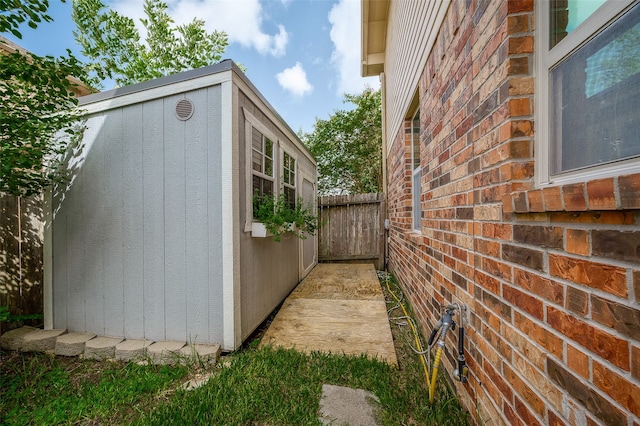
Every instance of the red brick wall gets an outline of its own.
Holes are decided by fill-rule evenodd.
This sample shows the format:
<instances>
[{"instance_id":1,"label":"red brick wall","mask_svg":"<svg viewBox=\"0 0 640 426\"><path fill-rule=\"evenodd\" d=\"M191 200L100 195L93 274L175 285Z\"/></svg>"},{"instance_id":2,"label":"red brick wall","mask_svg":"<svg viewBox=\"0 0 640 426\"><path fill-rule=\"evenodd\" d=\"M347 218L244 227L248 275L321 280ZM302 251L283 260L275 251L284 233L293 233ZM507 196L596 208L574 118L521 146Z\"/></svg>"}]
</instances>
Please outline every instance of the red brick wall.
<instances>
[{"instance_id":1,"label":"red brick wall","mask_svg":"<svg viewBox=\"0 0 640 426\"><path fill-rule=\"evenodd\" d=\"M465 352L470 366L470 383L455 386L477 422L505 422L509 424L640 424L640 175L625 176L537 190L534 184L534 0L453 0L420 80L422 193L422 232L411 231L410 122L399 129L388 156L390 239L390 267L402 284L427 335L439 316L442 303L461 302L469 307ZM447 347L446 370L453 371L457 339L453 332Z\"/></svg>"}]
</instances>

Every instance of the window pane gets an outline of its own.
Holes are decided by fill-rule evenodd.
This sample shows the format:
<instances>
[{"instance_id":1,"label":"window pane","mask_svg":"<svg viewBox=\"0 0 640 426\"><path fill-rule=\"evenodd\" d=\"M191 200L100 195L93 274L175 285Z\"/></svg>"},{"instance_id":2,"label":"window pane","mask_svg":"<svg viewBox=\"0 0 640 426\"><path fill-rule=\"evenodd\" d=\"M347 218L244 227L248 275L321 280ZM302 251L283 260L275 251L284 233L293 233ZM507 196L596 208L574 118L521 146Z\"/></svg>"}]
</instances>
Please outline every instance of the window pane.
<instances>
[{"instance_id":1,"label":"window pane","mask_svg":"<svg viewBox=\"0 0 640 426\"><path fill-rule=\"evenodd\" d=\"M640 6L634 6L631 10L592 39L553 69L550 75L552 103L551 108L551 175L559 173L640 156L640 78Z\"/></svg>"},{"instance_id":2,"label":"window pane","mask_svg":"<svg viewBox=\"0 0 640 426\"><path fill-rule=\"evenodd\" d=\"M552 48L563 39L597 10L607 0L552 0L550 14L550 48Z\"/></svg>"},{"instance_id":3,"label":"window pane","mask_svg":"<svg viewBox=\"0 0 640 426\"><path fill-rule=\"evenodd\" d=\"M273 160L269 158L265 157L264 171L264 175L265 174L269 176L273 176Z\"/></svg>"},{"instance_id":4,"label":"window pane","mask_svg":"<svg viewBox=\"0 0 640 426\"><path fill-rule=\"evenodd\" d=\"M253 170L258 172L262 172L262 157L261 153L257 152L256 150L252 150L252 168Z\"/></svg>"},{"instance_id":5,"label":"window pane","mask_svg":"<svg viewBox=\"0 0 640 426\"><path fill-rule=\"evenodd\" d=\"M266 138L265 139L265 146L264 153L267 157L272 158L273 158L273 143L270 139Z\"/></svg>"},{"instance_id":6,"label":"window pane","mask_svg":"<svg viewBox=\"0 0 640 426\"><path fill-rule=\"evenodd\" d=\"M421 219L420 190L420 185L421 173L419 168L413 173L413 186L414 190L412 195L413 199L413 221L414 229L421 229Z\"/></svg>"},{"instance_id":7,"label":"window pane","mask_svg":"<svg viewBox=\"0 0 640 426\"><path fill-rule=\"evenodd\" d=\"M285 186L284 191L285 200L287 204L291 209L295 209L296 197L296 192L294 188L286 187Z\"/></svg>"},{"instance_id":8,"label":"window pane","mask_svg":"<svg viewBox=\"0 0 640 426\"><path fill-rule=\"evenodd\" d=\"M414 170L420 166L420 111L418 110L414 116L412 123L412 170Z\"/></svg>"},{"instance_id":9,"label":"window pane","mask_svg":"<svg viewBox=\"0 0 640 426\"><path fill-rule=\"evenodd\" d=\"M262 140L263 138L262 134L254 128L253 127L252 136L252 148L260 152L263 152Z\"/></svg>"},{"instance_id":10,"label":"window pane","mask_svg":"<svg viewBox=\"0 0 640 426\"><path fill-rule=\"evenodd\" d=\"M413 229L421 229L421 207L420 202L421 192L421 178L420 155L420 136L421 132L420 121L420 110L418 109L413 118L411 124L412 128L411 137L412 150L411 148L412 162L412 201L413 223Z\"/></svg>"},{"instance_id":11,"label":"window pane","mask_svg":"<svg viewBox=\"0 0 640 426\"><path fill-rule=\"evenodd\" d=\"M284 183L290 185L295 186L295 161L286 151L283 155L283 177Z\"/></svg>"}]
</instances>

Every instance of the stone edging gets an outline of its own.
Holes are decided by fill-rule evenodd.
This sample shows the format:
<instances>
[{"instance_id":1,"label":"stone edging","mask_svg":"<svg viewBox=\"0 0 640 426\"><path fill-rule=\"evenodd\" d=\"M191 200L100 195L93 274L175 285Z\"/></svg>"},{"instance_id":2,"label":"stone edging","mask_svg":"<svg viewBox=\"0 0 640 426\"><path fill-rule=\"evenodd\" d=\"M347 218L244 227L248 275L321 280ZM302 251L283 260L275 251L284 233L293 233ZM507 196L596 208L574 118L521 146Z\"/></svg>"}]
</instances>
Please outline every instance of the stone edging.
<instances>
[{"instance_id":1,"label":"stone edging","mask_svg":"<svg viewBox=\"0 0 640 426\"><path fill-rule=\"evenodd\" d=\"M22 327L3 334L0 338L0 345L2 349L26 352L47 352L62 356L77 356L98 360L113 359L121 361L137 361L145 360L157 364L172 364L182 362L198 362L206 364L215 364L218 360L220 353L220 344L189 344L185 342L171 341L163 341L155 342L148 340L124 339L85 333L67 333L67 330L59 329L43 330L30 327Z\"/></svg>"}]
</instances>

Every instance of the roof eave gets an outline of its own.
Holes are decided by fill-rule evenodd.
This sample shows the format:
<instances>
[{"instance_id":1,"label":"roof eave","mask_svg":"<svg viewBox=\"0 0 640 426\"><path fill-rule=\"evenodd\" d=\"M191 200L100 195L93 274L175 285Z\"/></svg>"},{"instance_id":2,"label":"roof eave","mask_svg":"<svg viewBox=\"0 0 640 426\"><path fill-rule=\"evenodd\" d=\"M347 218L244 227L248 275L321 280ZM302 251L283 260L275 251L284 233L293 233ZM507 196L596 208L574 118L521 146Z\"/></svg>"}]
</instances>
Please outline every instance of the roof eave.
<instances>
[{"instance_id":1,"label":"roof eave","mask_svg":"<svg viewBox=\"0 0 640 426\"><path fill-rule=\"evenodd\" d=\"M361 0L361 16L362 20L361 31L361 75L364 77L378 75L384 71L384 65L386 42L386 31L390 0Z\"/></svg>"}]
</instances>

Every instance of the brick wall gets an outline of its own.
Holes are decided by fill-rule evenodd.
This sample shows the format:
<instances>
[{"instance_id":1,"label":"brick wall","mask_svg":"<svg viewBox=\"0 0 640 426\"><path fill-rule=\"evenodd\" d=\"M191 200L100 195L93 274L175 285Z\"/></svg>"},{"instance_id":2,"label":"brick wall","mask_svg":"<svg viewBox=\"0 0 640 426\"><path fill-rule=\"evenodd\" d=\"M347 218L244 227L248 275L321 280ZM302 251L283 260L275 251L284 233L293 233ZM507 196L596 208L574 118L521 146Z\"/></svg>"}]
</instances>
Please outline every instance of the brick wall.
<instances>
[{"instance_id":1,"label":"brick wall","mask_svg":"<svg viewBox=\"0 0 640 426\"><path fill-rule=\"evenodd\" d=\"M399 129L388 156L390 239L390 266L406 291L426 335L439 317L441 304L460 301L469 307L466 350L471 376L468 384L455 386L477 422L517 424L640 424L640 174L539 189L534 186L534 4L533 0L453 0L420 80L422 192L421 196L422 232L412 232L410 122ZM457 335L450 334L445 369L453 370Z\"/></svg>"}]
</instances>

